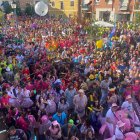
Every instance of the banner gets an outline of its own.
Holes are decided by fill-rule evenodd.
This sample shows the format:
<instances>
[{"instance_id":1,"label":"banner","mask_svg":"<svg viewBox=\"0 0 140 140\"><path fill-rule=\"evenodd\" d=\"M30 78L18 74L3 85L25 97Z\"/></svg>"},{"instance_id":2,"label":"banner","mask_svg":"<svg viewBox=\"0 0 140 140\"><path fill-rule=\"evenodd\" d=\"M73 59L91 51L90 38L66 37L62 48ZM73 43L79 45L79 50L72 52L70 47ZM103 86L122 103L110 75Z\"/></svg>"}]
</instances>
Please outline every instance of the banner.
<instances>
[{"instance_id":1,"label":"banner","mask_svg":"<svg viewBox=\"0 0 140 140\"><path fill-rule=\"evenodd\" d=\"M100 40L96 41L97 50L98 49L99 49L103 47L103 40Z\"/></svg>"}]
</instances>

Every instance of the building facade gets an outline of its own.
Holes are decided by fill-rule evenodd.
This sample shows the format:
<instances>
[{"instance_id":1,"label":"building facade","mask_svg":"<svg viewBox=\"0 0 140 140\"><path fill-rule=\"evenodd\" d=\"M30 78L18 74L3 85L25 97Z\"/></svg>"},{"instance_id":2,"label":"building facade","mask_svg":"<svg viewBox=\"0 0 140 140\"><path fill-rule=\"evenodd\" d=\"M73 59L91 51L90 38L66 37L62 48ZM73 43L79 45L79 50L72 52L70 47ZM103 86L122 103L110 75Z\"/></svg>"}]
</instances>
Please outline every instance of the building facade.
<instances>
[{"instance_id":1,"label":"building facade","mask_svg":"<svg viewBox=\"0 0 140 140\"><path fill-rule=\"evenodd\" d=\"M49 13L49 15L56 17L65 17L63 16L70 17L76 17L78 16L79 8L79 0L50 0Z\"/></svg>"},{"instance_id":2,"label":"building facade","mask_svg":"<svg viewBox=\"0 0 140 140\"><path fill-rule=\"evenodd\" d=\"M91 15L93 15L96 20L113 21L122 21L120 20L127 21L131 21L133 20L134 10L135 1L138 1L136 0L92 0L92 5L91 3L89 7L88 5L89 9L90 7ZM93 16L90 16L92 17L93 17Z\"/></svg>"},{"instance_id":3,"label":"building facade","mask_svg":"<svg viewBox=\"0 0 140 140\"><path fill-rule=\"evenodd\" d=\"M133 21L137 23L138 21L140 24L140 0L135 0L134 9L133 13L134 17L133 15Z\"/></svg>"},{"instance_id":4,"label":"building facade","mask_svg":"<svg viewBox=\"0 0 140 140\"><path fill-rule=\"evenodd\" d=\"M56 17L73 17L78 16L79 8L79 1L81 0L42 0L46 2L47 2L49 6L49 10L48 14L51 16ZM34 5L41 0L18 0L20 1L20 5L23 10L25 8L27 3Z\"/></svg>"}]
</instances>

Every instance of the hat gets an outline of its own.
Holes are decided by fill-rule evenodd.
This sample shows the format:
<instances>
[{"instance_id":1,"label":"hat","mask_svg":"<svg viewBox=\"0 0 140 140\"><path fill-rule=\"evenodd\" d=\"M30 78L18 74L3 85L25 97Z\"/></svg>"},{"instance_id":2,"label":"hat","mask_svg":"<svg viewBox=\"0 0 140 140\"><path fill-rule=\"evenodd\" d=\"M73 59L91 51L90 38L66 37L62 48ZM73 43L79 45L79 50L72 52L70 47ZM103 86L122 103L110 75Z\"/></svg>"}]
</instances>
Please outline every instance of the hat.
<instances>
[{"instance_id":1,"label":"hat","mask_svg":"<svg viewBox=\"0 0 140 140\"><path fill-rule=\"evenodd\" d=\"M68 122L68 124L73 125L74 125L74 122L71 118Z\"/></svg>"},{"instance_id":2,"label":"hat","mask_svg":"<svg viewBox=\"0 0 140 140\"><path fill-rule=\"evenodd\" d=\"M52 124L55 126L59 124L57 121L53 121Z\"/></svg>"},{"instance_id":3,"label":"hat","mask_svg":"<svg viewBox=\"0 0 140 140\"><path fill-rule=\"evenodd\" d=\"M32 123L36 122L35 121L35 119L33 115L28 115L28 120Z\"/></svg>"},{"instance_id":4,"label":"hat","mask_svg":"<svg viewBox=\"0 0 140 140\"><path fill-rule=\"evenodd\" d=\"M42 124L43 123L49 122L48 121L48 116L44 115L41 117Z\"/></svg>"},{"instance_id":5,"label":"hat","mask_svg":"<svg viewBox=\"0 0 140 140\"><path fill-rule=\"evenodd\" d=\"M112 84L111 84L108 89L110 92L114 92L116 89L116 87Z\"/></svg>"},{"instance_id":6,"label":"hat","mask_svg":"<svg viewBox=\"0 0 140 140\"><path fill-rule=\"evenodd\" d=\"M84 91L85 90L81 89L77 92L82 93L84 94Z\"/></svg>"},{"instance_id":7,"label":"hat","mask_svg":"<svg viewBox=\"0 0 140 140\"><path fill-rule=\"evenodd\" d=\"M92 80L95 78L93 74L90 74L89 79Z\"/></svg>"},{"instance_id":8,"label":"hat","mask_svg":"<svg viewBox=\"0 0 140 140\"><path fill-rule=\"evenodd\" d=\"M110 93L111 92L114 92L116 89L116 87L112 87L114 88L109 88Z\"/></svg>"},{"instance_id":9,"label":"hat","mask_svg":"<svg viewBox=\"0 0 140 140\"><path fill-rule=\"evenodd\" d=\"M111 107L117 107L119 106L115 103L113 103Z\"/></svg>"},{"instance_id":10,"label":"hat","mask_svg":"<svg viewBox=\"0 0 140 140\"><path fill-rule=\"evenodd\" d=\"M132 95L128 95L126 98L126 100L133 98L130 96Z\"/></svg>"},{"instance_id":11,"label":"hat","mask_svg":"<svg viewBox=\"0 0 140 140\"><path fill-rule=\"evenodd\" d=\"M126 124L121 121L119 121L118 120L117 125L119 128L124 126Z\"/></svg>"}]
</instances>

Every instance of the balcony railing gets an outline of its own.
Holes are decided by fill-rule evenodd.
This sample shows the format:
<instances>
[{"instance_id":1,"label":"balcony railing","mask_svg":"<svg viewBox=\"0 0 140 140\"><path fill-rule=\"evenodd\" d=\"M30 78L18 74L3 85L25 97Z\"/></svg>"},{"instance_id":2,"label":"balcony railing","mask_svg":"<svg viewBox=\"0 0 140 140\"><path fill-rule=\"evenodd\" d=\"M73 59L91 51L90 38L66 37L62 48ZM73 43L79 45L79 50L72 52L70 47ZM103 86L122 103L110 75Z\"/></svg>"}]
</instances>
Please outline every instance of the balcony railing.
<instances>
[{"instance_id":1,"label":"balcony railing","mask_svg":"<svg viewBox=\"0 0 140 140\"><path fill-rule=\"evenodd\" d=\"M87 5L82 5L82 10L85 11L89 10L89 6Z\"/></svg>"}]
</instances>

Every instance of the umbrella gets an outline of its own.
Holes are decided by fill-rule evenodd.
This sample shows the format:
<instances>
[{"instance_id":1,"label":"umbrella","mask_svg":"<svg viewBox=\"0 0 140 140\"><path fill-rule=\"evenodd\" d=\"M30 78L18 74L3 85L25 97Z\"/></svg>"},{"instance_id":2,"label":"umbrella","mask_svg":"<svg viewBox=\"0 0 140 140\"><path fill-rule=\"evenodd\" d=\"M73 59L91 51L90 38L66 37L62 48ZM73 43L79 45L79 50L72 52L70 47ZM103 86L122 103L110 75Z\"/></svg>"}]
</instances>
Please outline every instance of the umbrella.
<instances>
[{"instance_id":1,"label":"umbrella","mask_svg":"<svg viewBox=\"0 0 140 140\"><path fill-rule=\"evenodd\" d=\"M96 25L102 27L114 27L114 25L107 22L102 21L98 21L98 22L93 23L92 26Z\"/></svg>"}]
</instances>

